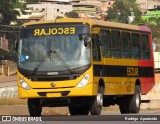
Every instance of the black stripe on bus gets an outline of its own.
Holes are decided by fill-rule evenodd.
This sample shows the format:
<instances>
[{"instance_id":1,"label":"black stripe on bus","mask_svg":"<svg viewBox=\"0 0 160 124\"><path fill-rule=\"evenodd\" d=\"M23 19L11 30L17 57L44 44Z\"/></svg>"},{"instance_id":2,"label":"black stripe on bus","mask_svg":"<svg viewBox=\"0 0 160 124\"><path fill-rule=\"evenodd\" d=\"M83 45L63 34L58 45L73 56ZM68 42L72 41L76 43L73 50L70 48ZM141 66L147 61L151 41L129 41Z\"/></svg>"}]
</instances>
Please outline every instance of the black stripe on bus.
<instances>
[{"instance_id":1,"label":"black stripe on bus","mask_svg":"<svg viewBox=\"0 0 160 124\"><path fill-rule=\"evenodd\" d=\"M154 77L154 68L152 67L146 67L130 66L124 66L108 65L93 65L94 71L94 76L109 77Z\"/></svg>"}]
</instances>

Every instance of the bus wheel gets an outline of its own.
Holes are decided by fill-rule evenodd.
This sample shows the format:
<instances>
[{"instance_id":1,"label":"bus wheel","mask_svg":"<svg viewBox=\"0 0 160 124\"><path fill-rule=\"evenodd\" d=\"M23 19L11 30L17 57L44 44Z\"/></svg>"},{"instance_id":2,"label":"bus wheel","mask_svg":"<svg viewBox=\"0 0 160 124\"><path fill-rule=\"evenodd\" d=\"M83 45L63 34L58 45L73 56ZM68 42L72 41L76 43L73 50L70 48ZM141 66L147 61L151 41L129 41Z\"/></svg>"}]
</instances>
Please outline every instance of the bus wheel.
<instances>
[{"instance_id":1,"label":"bus wheel","mask_svg":"<svg viewBox=\"0 0 160 124\"><path fill-rule=\"evenodd\" d=\"M28 108L30 116L41 116L42 108L42 106L40 104L40 99L29 98L28 101Z\"/></svg>"},{"instance_id":2,"label":"bus wheel","mask_svg":"<svg viewBox=\"0 0 160 124\"><path fill-rule=\"evenodd\" d=\"M103 104L103 98L104 88L103 87L99 87L98 91L97 96L93 97L93 99L91 99L90 110L91 115L100 115L101 113L102 108Z\"/></svg>"},{"instance_id":3,"label":"bus wheel","mask_svg":"<svg viewBox=\"0 0 160 124\"><path fill-rule=\"evenodd\" d=\"M130 96L130 98L129 111L131 113L139 113L140 109L141 101L140 88L140 86L136 85L135 87L135 91L134 95Z\"/></svg>"},{"instance_id":4,"label":"bus wheel","mask_svg":"<svg viewBox=\"0 0 160 124\"><path fill-rule=\"evenodd\" d=\"M69 109L70 115L88 115L89 113L89 106L87 105L69 105Z\"/></svg>"},{"instance_id":5,"label":"bus wheel","mask_svg":"<svg viewBox=\"0 0 160 124\"><path fill-rule=\"evenodd\" d=\"M126 97L119 97L119 105L120 113L123 114L129 114L128 101Z\"/></svg>"},{"instance_id":6,"label":"bus wheel","mask_svg":"<svg viewBox=\"0 0 160 124\"><path fill-rule=\"evenodd\" d=\"M70 105L68 106L70 115L79 115L79 108L75 106Z\"/></svg>"},{"instance_id":7,"label":"bus wheel","mask_svg":"<svg viewBox=\"0 0 160 124\"><path fill-rule=\"evenodd\" d=\"M88 115L89 113L89 105L85 105L83 106L82 106L80 111L80 115Z\"/></svg>"}]
</instances>

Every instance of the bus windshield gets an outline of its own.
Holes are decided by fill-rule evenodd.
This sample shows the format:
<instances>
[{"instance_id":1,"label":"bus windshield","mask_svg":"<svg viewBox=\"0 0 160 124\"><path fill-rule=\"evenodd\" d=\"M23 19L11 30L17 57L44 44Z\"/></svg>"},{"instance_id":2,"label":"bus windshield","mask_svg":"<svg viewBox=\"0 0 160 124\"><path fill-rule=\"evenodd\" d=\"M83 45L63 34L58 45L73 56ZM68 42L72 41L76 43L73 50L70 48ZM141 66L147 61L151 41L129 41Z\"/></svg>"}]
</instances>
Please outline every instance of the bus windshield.
<instances>
[{"instance_id":1,"label":"bus windshield","mask_svg":"<svg viewBox=\"0 0 160 124\"><path fill-rule=\"evenodd\" d=\"M22 28L21 31L20 39L19 44L19 57L18 68L19 68L30 71L61 71L72 70L74 69L83 67L90 64L90 51L89 47L85 47L84 44L84 37L89 34L89 25L85 24L78 24L74 25L74 24L70 25L64 24L58 25L60 24L51 24L53 25L31 26Z\"/></svg>"}]
</instances>

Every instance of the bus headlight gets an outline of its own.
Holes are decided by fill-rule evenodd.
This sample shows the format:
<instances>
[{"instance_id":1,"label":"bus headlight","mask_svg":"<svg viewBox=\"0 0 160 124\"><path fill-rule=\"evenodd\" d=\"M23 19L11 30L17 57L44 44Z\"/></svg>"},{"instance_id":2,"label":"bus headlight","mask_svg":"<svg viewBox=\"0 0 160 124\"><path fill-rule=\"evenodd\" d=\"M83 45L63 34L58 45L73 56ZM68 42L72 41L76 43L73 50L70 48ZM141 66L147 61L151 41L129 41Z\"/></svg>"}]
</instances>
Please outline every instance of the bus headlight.
<instances>
[{"instance_id":1,"label":"bus headlight","mask_svg":"<svg viewBox=\"0 0 160 124\"><path fill-rule=\"evenodd\" d=\"M26 89L27 90L31 89L31 88L21 77L19 80L22 88Z\"/></svg>"},{"instance_id":2,"label":"bus headlight","mask_svg":"<svg viewBox=\"0 0 160 124\"><path fill-rule=\"evenodd\" d=\"M90 75L88 74L86 75L85 76L78 84L77 87L81 88L82 87L86 86L88 83Z\"/></svg>"}]
</instances>

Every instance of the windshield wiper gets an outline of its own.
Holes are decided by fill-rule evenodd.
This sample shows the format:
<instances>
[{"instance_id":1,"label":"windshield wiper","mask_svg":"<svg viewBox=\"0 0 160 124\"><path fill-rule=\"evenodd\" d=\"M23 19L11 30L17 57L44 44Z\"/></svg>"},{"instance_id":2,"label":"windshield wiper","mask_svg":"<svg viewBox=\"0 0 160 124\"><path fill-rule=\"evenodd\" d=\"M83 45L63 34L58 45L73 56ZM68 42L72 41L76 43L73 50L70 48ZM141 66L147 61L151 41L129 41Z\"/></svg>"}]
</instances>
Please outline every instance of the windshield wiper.
<instances>
[{"instance_id":1,"label":"windshield wiper","mask_svg":"<svg viewBox=\"0 0 160 124\"><path fill-rule=\"evenodd\" d=\"M61 60L62 61L64 65L70 73L73 73L73 71L70 67L63 59L59 53L55 50L53 50L53 53L57 53L56 54L60 61Z\"/></svg>"},{"instance_id":2,"label":"windshield wiper","mask_svg":"<svg viewBox=\"0 0 160 124\"><path fill-rule=\"evenodd\" d=\"M55 54L56 52L56 54L60 61L61 60L62 61L64 65L70 73L73 73L73 71L70 67L62 58L56 50L51 50L47 51L47 52L43 57L42 59L37 65L34 69L33 71L33 75L35 75L37 71L40 67L43 62L48 58L50 57L51 53Z\"/></svg>"},{"instance_id":3,"label":"windshield wiper","mask_svg":"<svg viewBox=\"0 0 160 124\"><path fill-rule=\"evenodd\" d=\"M43 62L48 58L49 58L50 54L51 56L52 50L50 50L46 52L46 53L41 60L34 69L33 71L33 75L35 75L37 71L40 67Z\"/></svg>"}]
</instances>

